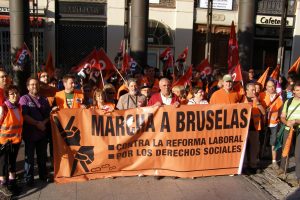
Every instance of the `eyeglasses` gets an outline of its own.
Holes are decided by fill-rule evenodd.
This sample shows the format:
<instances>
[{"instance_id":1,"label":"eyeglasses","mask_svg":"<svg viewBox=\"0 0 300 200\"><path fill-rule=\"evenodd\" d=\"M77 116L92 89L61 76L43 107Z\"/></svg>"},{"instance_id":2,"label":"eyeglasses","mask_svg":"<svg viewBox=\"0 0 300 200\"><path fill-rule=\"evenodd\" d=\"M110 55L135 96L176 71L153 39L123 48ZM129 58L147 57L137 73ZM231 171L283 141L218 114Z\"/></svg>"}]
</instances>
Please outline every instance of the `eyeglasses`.
<instances>
[{"instance_id":1,"label":"eyeglasses","mask_svg":"<svg viewBox=\"0 0 300 200\"><path fill-rule=\"evenodd\" d=\"M18 95L18 92L11 92L7 94L13 96L14 95Z\"/></svg>"}]
</instances>

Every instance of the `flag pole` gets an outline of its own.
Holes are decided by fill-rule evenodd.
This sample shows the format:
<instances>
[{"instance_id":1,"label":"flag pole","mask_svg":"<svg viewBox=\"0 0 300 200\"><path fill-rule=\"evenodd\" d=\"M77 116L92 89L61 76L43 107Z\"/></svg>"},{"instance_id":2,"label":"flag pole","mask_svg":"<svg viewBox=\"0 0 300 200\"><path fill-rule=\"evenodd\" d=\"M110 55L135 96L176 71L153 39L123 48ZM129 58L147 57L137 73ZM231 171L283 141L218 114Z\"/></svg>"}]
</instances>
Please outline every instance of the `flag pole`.
<instances>
[{"instance_id":1,"label":"flag pole","mask_svg":"<svg viewBox=\"0 0 300 200\"><path fill-rule=\"evenodd\" d=\"M124 82L125 83L126 82L124 78L117 68L113 65L115 69L120 76Z\"/></svg>"},{"instance_id":2,"label":"flag pole","mask_svg":"<svg viewBox=\"0 0 300 200\"><path fill-rule=\"evenodd\" d=\"M102 71L102 69L98 70L100 71L100 75L102 80L103 87L104 89L104 81Z\"/></svg>"}]
</instances>

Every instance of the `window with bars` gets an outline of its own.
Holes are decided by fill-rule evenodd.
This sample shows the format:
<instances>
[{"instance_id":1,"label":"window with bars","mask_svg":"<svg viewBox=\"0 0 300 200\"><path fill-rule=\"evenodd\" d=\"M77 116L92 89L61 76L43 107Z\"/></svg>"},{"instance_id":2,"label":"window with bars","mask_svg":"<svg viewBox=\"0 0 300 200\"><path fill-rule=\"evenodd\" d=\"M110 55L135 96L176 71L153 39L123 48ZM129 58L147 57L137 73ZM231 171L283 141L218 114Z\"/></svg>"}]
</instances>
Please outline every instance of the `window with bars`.
<instances>
[{"instance_id":1,"label":"window with bars","mask_svg":"<svg viewBox=\"0 0 300 200\"><path fill-rule=\"evenodd\" d=\"M257 0L257 14L268 14L281 15L282 11L282 0ZM288 15L295 15L296 7L296 0L288 0Z\"/></svg>"},{"instance_id":2,"label":"window with bars","mask_svg":"<svg viewBox=\"0 0 300 200\"><path fill-rule=\"evenodd\" d=\"M154 20L149 20L148 25L148 44L153 45L164 45L169 46L173 45L173 38L172 34L171 29L162 23L158 21Z\"/></svg>"},{"instance_id":3,"label":"window with bars","mask_svg":"<svg viewBox=\"0 0 300 200\"><path fill-rule=\"evenodd\" d=\"M10 73L11 71L11 62L10 43L10 32L9 27L0 27L0 61L2 66L4 67L6 71ZM38 63L41 64L45 62L44 57L44 31L43 29L39 29L37 33L38 41L38 47L39 51L38 56ZM30 30L30 41L28 45L27 43L28 49L32 51L33 47L33 42L32 44L34 34L32 30Z\"/></svg>"},{"instance_id":4,"label":"window with bars","mask_svg":"<svg viewBox=\"0 0 300 200\"><path fill-rule=\"evenodd\" d=\"M175 8L176 6L176 0L152 0L154 1L149 1L150 4L148 5L151 7L160 7L171 8ZM156 3L157 2L159 3Z\"/></svg>"},{"instance_id":5,"label":"window with bars","mask_svg":"<svg viewBox=\"0 0 300 200\"><path fill-rule=\"evenodd\" d=\"M57 46L56 53L58 65L55 65L67 71L72 67L76 65L85 57L95 48L97 49L102 48L106 51L106 22L81 21L59 21L57 28Z\"/></svg>"}]
</instances>

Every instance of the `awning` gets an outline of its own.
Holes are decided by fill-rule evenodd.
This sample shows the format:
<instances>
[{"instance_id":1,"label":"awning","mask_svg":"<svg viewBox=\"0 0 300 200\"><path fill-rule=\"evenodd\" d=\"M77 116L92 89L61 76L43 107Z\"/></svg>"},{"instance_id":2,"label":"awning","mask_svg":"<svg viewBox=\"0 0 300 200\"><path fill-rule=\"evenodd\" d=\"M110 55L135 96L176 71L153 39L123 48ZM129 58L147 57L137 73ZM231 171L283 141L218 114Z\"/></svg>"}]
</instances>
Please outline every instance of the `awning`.
<instances>
[{"instance_id":1,"label":"awning","mask_svg":"<svg viewBox=\"0 0 300 200\"><path fill-rule=\"evenodd\" d=\"M10 24L10 16L8 15L0 15L0 26L9 26ZM42 17L38 17L37 19L38 27L42 27L43 25L43 19ZM31 15L30 18L30 26L34 26L34 19Z\"/></svg>"}]
</instances>

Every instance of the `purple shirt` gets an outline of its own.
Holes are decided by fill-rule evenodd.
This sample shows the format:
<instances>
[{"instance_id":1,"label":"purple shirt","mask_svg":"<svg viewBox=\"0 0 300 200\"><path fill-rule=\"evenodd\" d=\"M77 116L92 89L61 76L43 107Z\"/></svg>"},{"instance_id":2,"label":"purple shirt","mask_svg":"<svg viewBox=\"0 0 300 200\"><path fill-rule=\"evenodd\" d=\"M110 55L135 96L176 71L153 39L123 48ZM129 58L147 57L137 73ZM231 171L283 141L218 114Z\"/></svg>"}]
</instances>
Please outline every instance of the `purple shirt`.
<instances>
[{"instance_id":1,"label":"purple shirt","mask_svg":"<svg viewBox=\"0 0 300 200\"><path fill-rule=\"evenodd\" d=\"M35 120L39 121L43 121L45 119L49 118L51 109L49 104L46 98L41 96L36 98L32 97L27 94L28 95L24 95L20 98L19 102L22 107L22 112L23 116L27 115L34 119ZM37 128L36 126L28 124L24 119L23 134L24 140L28 139L32 141L36 141L46 136L46 131L42 131L38 129Z\"/></svg>"}]
</instances>

